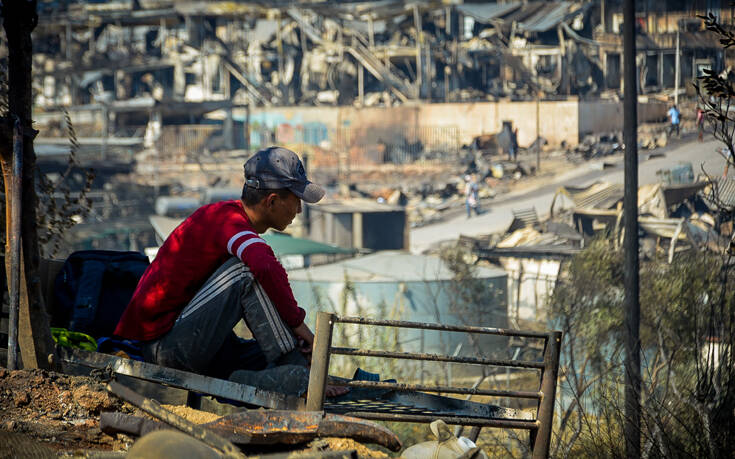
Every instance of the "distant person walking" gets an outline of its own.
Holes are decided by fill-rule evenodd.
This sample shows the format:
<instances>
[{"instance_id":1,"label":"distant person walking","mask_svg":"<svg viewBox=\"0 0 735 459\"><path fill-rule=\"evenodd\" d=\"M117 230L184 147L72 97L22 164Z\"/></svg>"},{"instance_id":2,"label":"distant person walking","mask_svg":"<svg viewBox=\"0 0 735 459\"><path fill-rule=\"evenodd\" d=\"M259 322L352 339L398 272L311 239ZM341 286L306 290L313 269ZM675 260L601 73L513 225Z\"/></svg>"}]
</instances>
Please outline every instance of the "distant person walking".
<instances>
[{"instance_id":1,"label":"distant person walking","mask_svg":"<svg viewBox=\"0 0 735 459\"><path fill-rule=\"evenodd\" d=\"M680 135L680 112L675 104L673 105L666 114L671 118L671 122L668 134L670 138L675 130L678 138Z\"/></svg>"},{"instance_id":2,"label":"distant person walking","mask_svg":"<svg viewBox=\"0 0 735 459\"><path fill-rule=\"evenodd\" d=\"M518 128L516 127L511 131L510 146L509 151L510 161L516 161L518 150L518 139L517 141L518 133Z\"/></svg>"},{"instance_id":3,"label":"distant person walking","mask_svg":"<svg viewBox=\"0 0 735 459\"><path fill-rule=\"evenodd\" d=\"M475 215L479 215L479 187L473 175L465 175L465 188L464 190L467 218L470 218L474 209Z\"/></svg>"},{"instance_id":4,"label":"distant person walking","mask_svg":"<svg viewBox=\"0 0 735 459\"><path fill-rule=\"evenodd\" d=\"M698 132L698 138L699 142L703 142L704 126L704 111L701 107L697 107L697 116L696 121Z\"/></svg>"}]
</instances>

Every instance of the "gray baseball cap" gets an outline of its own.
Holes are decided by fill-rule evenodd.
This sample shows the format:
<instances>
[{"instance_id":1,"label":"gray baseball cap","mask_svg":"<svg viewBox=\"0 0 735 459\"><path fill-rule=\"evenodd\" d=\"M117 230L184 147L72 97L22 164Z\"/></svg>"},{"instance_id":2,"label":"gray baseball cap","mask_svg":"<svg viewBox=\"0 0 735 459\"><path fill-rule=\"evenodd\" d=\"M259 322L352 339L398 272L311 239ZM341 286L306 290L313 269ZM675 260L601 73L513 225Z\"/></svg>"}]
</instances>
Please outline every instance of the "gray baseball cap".
<instances>
[{"instance_id":1,"label":"gray baseball cap","mask_svg":"<svg viewBox=\"0 0 735 459\"><path fill-rule=\"evenodd\" d=\"M316 203L324 196L325 190L320 186L313 183L307 179L303 164L295 152L282 147L273 146L259 151L244 164L244 173L247 186L258 189L288 189L304 201L308 203Z\"/></svg>"}]
</instances>

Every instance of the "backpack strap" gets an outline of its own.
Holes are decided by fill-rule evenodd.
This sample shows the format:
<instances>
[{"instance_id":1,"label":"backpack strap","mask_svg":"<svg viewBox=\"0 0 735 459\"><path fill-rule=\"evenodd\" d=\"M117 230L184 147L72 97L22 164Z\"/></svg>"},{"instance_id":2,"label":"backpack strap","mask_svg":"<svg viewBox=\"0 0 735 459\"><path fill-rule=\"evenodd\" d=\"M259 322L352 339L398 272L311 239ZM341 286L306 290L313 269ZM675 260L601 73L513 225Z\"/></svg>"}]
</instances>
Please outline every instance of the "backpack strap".
<instances>
[{"instance_id":1,"label":"backpack strap","mask_svg":"<svg viewBox=\"0 0 735 459\"><path fill-rule=\"evenodd\" d=\"M86 330L93 324L98 306L102 281L106 268L106 263L98 260L85 260L82 264L81 274L79 277L79 285L75 299L69 328L73 330Z\"/></svg>"}]
</instances>

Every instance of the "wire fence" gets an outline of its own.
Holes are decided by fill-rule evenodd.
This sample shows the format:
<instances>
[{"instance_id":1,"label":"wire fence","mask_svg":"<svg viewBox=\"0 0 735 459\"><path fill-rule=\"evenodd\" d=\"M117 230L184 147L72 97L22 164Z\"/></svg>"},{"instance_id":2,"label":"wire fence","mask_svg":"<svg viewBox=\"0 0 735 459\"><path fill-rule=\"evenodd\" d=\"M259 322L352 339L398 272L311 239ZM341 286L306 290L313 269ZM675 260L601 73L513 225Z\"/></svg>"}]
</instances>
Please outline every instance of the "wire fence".
<instances>
[{"instance_id":1,"label":"wire fence","mask_svg":"<svg viewBox=\"0 0 735 459\"><path fill-rule=\"evenodd\" d=\"M175 126L167 126L162 128L160 137L158 138L156 146L159 160L181 163L197 162L201 156L209 153L218 147L217 142L222 137L217 135L222 131L221 126L209 125L179 125Z\"/></svg>"},{"instance_id":2,"label":"wire fence","mask_svg":"<svg viewBox=\"0 0 735 459\"><path fill-rule=\"evenodd\" d=\"M401 164L418 163L457 157L460 152L460 131L458 127L415 127L397 126L375 127L352 127L337 129L334 143L335 149L349 152L350 163L354 166L359 166L365 164L380 164L384 163Z\"/></svg>"}]
</instances>

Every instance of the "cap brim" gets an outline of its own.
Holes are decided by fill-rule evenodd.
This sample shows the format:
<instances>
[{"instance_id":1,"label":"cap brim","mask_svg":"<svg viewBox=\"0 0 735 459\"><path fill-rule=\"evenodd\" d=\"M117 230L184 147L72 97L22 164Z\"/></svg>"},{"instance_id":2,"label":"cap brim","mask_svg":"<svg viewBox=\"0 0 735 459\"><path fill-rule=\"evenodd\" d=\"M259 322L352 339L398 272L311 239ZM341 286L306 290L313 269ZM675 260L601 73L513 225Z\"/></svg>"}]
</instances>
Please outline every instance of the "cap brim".
<instances>
[{"instance_id":1,"label":"cap brim","mask_svg":"<svg viewBox=\"0 0 735 459\"><path fill-rule=\"evenodd\" d=\"M320 186L311 182L307 182L304 184L300 184L289 188L292 192L298 196L299 198L308 203L315 203L319 201L323 198L325 194L325 190Z\"/></svg>"}]
</instances>

